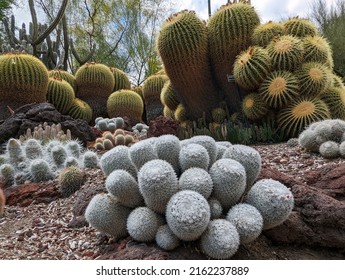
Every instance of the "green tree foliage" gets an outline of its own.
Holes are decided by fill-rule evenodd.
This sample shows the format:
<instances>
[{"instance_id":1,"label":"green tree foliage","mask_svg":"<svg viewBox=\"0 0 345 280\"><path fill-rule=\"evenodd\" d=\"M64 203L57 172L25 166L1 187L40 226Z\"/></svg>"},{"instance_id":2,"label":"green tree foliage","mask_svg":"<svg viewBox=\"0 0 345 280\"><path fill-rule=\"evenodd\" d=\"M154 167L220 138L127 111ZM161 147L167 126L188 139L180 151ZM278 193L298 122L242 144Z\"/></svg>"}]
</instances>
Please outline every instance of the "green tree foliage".
<instances>
[{"instance_id":1,"label":"green tree foliage","mask_svg":"<svg viewBox=\"0 0 345 280\"><path fill-rule=\"evenodd\" d=\"M327 0L317 0L312 6L310 17L317 23L322 33L329 41L333 51L334 67L334 71L344 79L345 75L345 38L344 34L345 26L345 0L338 0L336 4L332 5L330 9L327 8Z\"/></svg>"},{"instance_id":2,"label":"green tree foliage","mask_svg":"<svg viewBox=\"0 0 345 280\"><path fill-rule=\"evenodd\" d=\"M0 3L0 20L1 20L5 17L7 12L11 9L12 5L16 3L16 1L14 0L1 0Z\"/></svg>"}]
</instances>

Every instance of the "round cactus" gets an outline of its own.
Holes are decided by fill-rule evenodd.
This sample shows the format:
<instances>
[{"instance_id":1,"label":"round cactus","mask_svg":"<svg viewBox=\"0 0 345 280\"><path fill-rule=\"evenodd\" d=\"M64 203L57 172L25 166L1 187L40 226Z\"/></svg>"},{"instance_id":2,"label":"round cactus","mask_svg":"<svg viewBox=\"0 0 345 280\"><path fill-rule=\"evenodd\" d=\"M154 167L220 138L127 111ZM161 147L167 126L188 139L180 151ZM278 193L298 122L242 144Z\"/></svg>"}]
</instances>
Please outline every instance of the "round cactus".
<instances>
[{"instance_id":1,"label":"round cactus","mask_svg":"<svg viewBox=\"0 0 345 280\"><path fill-rule=\"evenodd\" d=\"M318 152L320 144L316 142L317 134L314 130L308 129L303 131L302 131L298 137L299 144L304 148L310 151L314 152Z\"/></svg>"},{"instance_id":2,"label":"round cactus","mask_svg":"<svg viewBox=\"0 0 345 280\"><path fill-rule=\"evenodd\" d=\"M64 165L66 168L72 166L79 167L79 163L77 159L71 156L69 157L67 157L65 161Z\"/></svg>"},{"instance_id":3,"label":"round cactus","mask_svg":"<svg viewBox=\"0 0 345 280\"><path fill-rule=\"evenodd\" d=\"M218 142L216 143L217 145L217 156L216 160L221 159L224 153L227 148L226 146L218 144Z\"/></svg>"},{"instance_id":4,"label":"round cactus","mask_svg":"<svg viewBox=\"0 0 345 280\"><path fill-rule=\"evenodd\" d=\"M104 138L103 143L104 150L111 150L114 146L111 140L107 139L105 139Z\"/></svg>"},{"instance_id":5,"label":"round cactus","mask_svg":"<svg viewBox=\"0 0 345 280\"><path fill-rule=\"evenodd\" d=\"M82 146L79 142L75 140L70 140L72 141L68 141L65 146L68 153L69 154L74 157L78 159L81 155L82 150Z\"/></svg>"},{"instance_id":6,"label":"round cactus","mask_svg":"<svg viewBox=\"0 0 345 280\"><path fill-rule=\"evenodd\" d=\"M75 166L70 166L61 171L61 172L58 177L58 181L60 185L60 192L63 198L64 197L68 197L74 193L78 190L79 190L85 181L85 174L79 167Z\"/></svg>"},{"instance_id":7,"label":"round cactus","mask_svg":"<svg viewBox=\"0 0 345 280\"><path fill-rule=\"evenodd\" d=\"M187 121L189 118L189 116L184 105L183 104L179 104L176 109L174 115L174 117L177 121L182 122Z\"/></svg>"},{"instance_id":8,"label":"round cactus","mask_svg":"<svg viewBox=\"0 0 345 280\"><path fill-rule=\"evenodd\" d=\"M15 166L18 166L19 163L23 162L24 158L24 156L21 144L19 140L12 138L10 139L9 139L6 145L6 150L9 160L9 162Z\"/></svg>"},{"instance_id":9,"label":"round cactus","mask_svg":"<svg viewBox=\"0 0 345 280\"><path fill-rule=\"evenodd\" d=\"M226 120L227 116L226 110L220 107L215 107L217 108L212 109L211 116L212 114L212 121L219 124L223 123Z\"/></svg>"},{"instance_id":10,"label":"round cactus","mask_svg":"<svg viewBox=\"0 0 345 280\"><path fill-rule=\"evenodd\" d=\"M102 193L94 196L89 203L85 211L85 217L88 223L93 227L99 231L103 233L111 236L117 239L124 237L128 235L127 227L126 226L128 217L131 211L131 209L120 204L114 197L109 194Z\"/></svg>"},{"instance_id":11,"label":"round cactus","mask_svg":"<svg viewBox=\"0 0 345 280\"><path fill-rule=\"evenodd\" d=\"M47 181L53 179L55 176L51 170L49 165L48 162L42 159L36 159L32 161L31 162L29 167L30 177L33 180L31 181L38 182Z\"/></svg>"},{"instance_id":12,"label":"round cactus","mask_svg":"<svg viewBox=\"0 0 345 280\"><path fill-rule=\"evenodd\" d=\"M210 218L211 220L220 218L221 217L223 212L223 208L221 204L218 200L213 197L210 197L208 200L208 201L210 208L211 217Z\"/></svg>"},{"instance_id":13,"label":"round cactus","mask_svg":"<svg viewBox=\"0 0 345 280\"><path fill-rule=\"evenodd\" d=\"M285 32L283 24L279 22L270 21L268 22L260 25L255 28L252 35L252 41L254 45L257 45L264 48L268 46L274 38L282 36Z\"/></svg>"},{"instance_id":14,"label":"round cactus","mask_svg":"<svg viewBox=\"0 0 345 280\"><path fill-rule=\"evenodd\" d=\"M58 167L63 165L68 155L66 149L61 145L55 145L51 150L51 157L53 161Z\"/></svg>"},{"instance_id":15,"label":"round cactus","mask_svg":"<svg viewBox=\"0 0 345 280\"><path fill-rule=\"evenodd\" d=\"M238 161L227 158L223 158L215 162L211 167L209 171L211 177L213 182L213 189L212 196L218 200L221 203L224 210L227 211L229 208L237 203L244 193L246 188L246 171L242 164L241 165Z\"/></svg>"},{"instance_id":16,"label":"round cactus","mask_svg":"<svg viewBox=\"0 0 345 280\"><path fill-rule=\"evenodd\" d=\"M164 135L158 136L155 142L155 146L154 148L157 153L158 158L164 160L165 160L171 164L177 175L179 172L180 167L179 162L179 156L181 147L180 146L180 142L178 137L174 135L171 135L168 134Z\"/></svg>"},{"instance_id":17,"label":"round cactus","mask_svg":"<svg viewBox=\"0 0 345 280\"><path fill-rule=\"evenodd\" d=\"M96 153L92 151L86 151L83 155L83 166L86 168L98 168L99 164L99 159L97 153Z\"/></svg>"},{"instance_id":18,"label":"round cactus","mask_svg":"<svg viewBox=\"0 0 345 280\"><path fill-rule=\"evenodd\" d=\"M339 153L341 157L345 158L345 140L344 140L340 143L339 148Z\"/></svg>"},{"instance_id":19,"label":"round cactus","mask_svg":"<svg viewBox=\"0 0 345 280\"><path fill-rule=\"evenodd\" d=\"M289 216L294 206L294 199L292 194L290 190L284 185L278 181L271 179L261 179L255 183L248 193L245 202L253 206L259 210L263 218L263 230L269 229L279 225L285 221Z\"/></svg>"},{"instance_id":20,"label":"round cactus","mask_svg":"<svg viewBox=\"0 0 345 280\"><path fill-rule=\"evenodd\" d=\"M274 39L267 47L267 51L271 59L273 68L276 70L289 71L293 72L295 70L300 67L300 65L303 60L304 51L302 41L294 36L289 35L285 35Z\"/></svg>"},{"instance_id":21,"label":"round cactus","mask_svg":"<svg viewBox=\"0 0 345 280\"><path fill-rule=\"evenodd\" d=\"M7 53L0 56L0 119L4 119L11 116L7 107L8 105L11 109L15 109L29 103L41 103L46 101L46 96L48 85L48 71L45 65L36 57L30 54L11 52L13 53Z\"/></svg>"},{"instance_id":22,"label":"round cactus","mask_svg":"<svg viewBox=\"0 0 345 280\"><path fill-rule=\"evenodd\" d=\"M107 110L109 117L113 118L114 117L123 117L127 116L129 118L134 122L138 122L142 121L142 117L144 105L142 99L134 92L130 90L120 90L112 93L109 97L107 101Z\"/></svg>"},{"instance_id":23,"label":"round cactus","mask_svg":"<svg viewBox=\"0 0 345 280\"><path fill-rule=\"evenodd\" d=\"M49 76L49 77L61 79L65 80L68 84L69 83L72 88L73 88L75 94L77 91L77 86L75 77L67 71L59 69L55 69L53 70L49 70L48 74Z\"/></svg>"},{"instance_id":24,"label":"round cactus","mask_svg":"<svg viewBox=\"0 0 345 280\"><path fill-rule=\"evenodd\" d=\"M253 206L245 203L241 203L234 206L229 210L227 214L226 219L233 224L236 228L239 234L240 238L240 243L242 244L249 243L255 240L261 234L263 226L263 219L261 214L258 209Z\"/></svg>"},{"instance_id":25,"label":"round cactus","mask_svg":"<svg viewBox=\"0 0 345 280\"><path fill-rule=\"evenodd\" d=\"M327 141L323 143L322 143L319 148L319 153L325 158L331 159L339 156L339 143L332 141Z\"/></svg>"},{"instance_id":26,"label":"round cactus","mask_svg":"<svg viewBox=\"0 0 345 280\"><path fill-rule=\"evenodd\" d=\"M180 240L176 237L167 224L163 225L161 225L158 229L155 238L155 240L158 246L163 249L169 251L176 249L180 244Z\"/></svg>"},{"instance_id":27,"label":"round cactus","mask_svg":"<svg viewBox=\"0 0 345 280\"><path fill-rule=\"evenodd\" d=\"M288 104L299 95L299 84L298 80L295 75L290 72L286 71L275 71L269 74L260 86L259 90L259 94L268 105L273 108L281 108Z\"/></svg>"},{"instance_id":28,"label":"round cactus","mask_svg":"<svg viewBox=\"0 0 345 280\"><path fill-rule=\"evenodd\" d=\"M78 98L75 98L72 102L70 109L65 113L75 119L80 119L84 120L88 123L90 123L93 115L93 112L91 106L84 101Z\"/></svg>"},{"instance_id":29,"label":"round cactus","mask_svg":"<svg viewBox=\"0 0 345 280\"><path fill-rule=\"evenodd\" d=\"M49 78L47 94L47 101L53 104L56 109L62 114L66 114L69 110L70 109L75 98L75 94L73 89L71 85L66 81L59 78Z\"/></svg>"},{"instance_id":30,"label":"round cactus","mask_svg":"<svg viewBox=\"0 0 345 280\"><path fill-rule=\"evenodd\" d=\"M262 118L267 114L268 110L268 106L264 100L261 95L260 95L256 92L252 92L245 96L242 103L242 110L246 117L251 120L257 120Z\"/></svg>"},{"instance_id":31,"label":"round cactus","mask_svg":"<svg viewBox=\"0 0 345 280\"><path fill-rule=\"evenodd\" d=\"M223 155L223 158L229 158L239 162L245 169L246 173L246 191L248 191L254 182L257 178L261 171L261 157L258 151L255 149L245 145L237 144L233 145L226 150Z\"/></svg>"},{"instance_id":32,"label":"round cactus","mask_svg":"<svg viewBox=\"0 0 345 280\"><path fill-rule=\"evenodd\" d=\"M345 119L345 87L330 87L325 90L321 96L321 100L323 100L326 104L330 110L332 120L333 119Z\"/></svg>"},{"instance_id":33,"label":"round cactus","mask_svg":"<svg viewBox=\"0 0 345 280\"><path fill-rule=\"evenodd\" d=\"M121 134L117 134L119 135L116 135L114 141L115 139L115 146L122 145L129 146L127 145L126 145L125 136Z\"/></svg>"},{"instance_id":34,"label":"round cactus","mask_svg":"<svg viewBox=\"0 0 345 280\"><path fill-rule=\"evenodd\" d=\"M200 194L194 191L188 190L182 190L173 195L169 201L166 208L166 217L167 223L169 227L176 236L180 239L186 241L192 241L198 239L205 230L207 226L210 221L210 208L208 203L206 199Z\"/></svg>"},{"instance_id":35,"label":"round cactus","mask_svg":"<svg viewBox=\"0 0 345 280\"><path fill-rule=\"evenodd\" d=\"M0 178L5 187L9 187L14 184L15 180L14 181L15 175L15 171L14 167L10 164L5 163L5 164L0 165Z\"/></svg>"},{"instance_id":36,"label":"round cactus","mask_svg":"<svg viewBox=\"0 0 345 280\"><path fill-rule=\"evenodd\" d=\"M237 251L239 247L240 243L240 238L235 226L228 221L224 219L215 219L210 222L207 228L201 237L200 242L200 246L203 253L210 257L214 259L228 259L232 257Z\"/></svg>"},{"instance_id":37,"label":"round cactus","mask_svg":"<svg viewBox=\"0 0 345 280\"><path fill-rule=\"evenodd\" d=\"M209 155L210 160L209 163L209 167L216 161L217 153L217 149L216 142L211 136L205 135L196 135L198 136L194 136L189 139L189 143L199 144L203 146L207 151Z\"/></svg>"},{"instance_id":38,"label":"round cactus","mask_svg":"<svg viewBox=\"0 0 345 280\"><path fill-rule=\"evenodd\" d=\"M124 170L118 169L110 173L105 182L105 186L108 192L117 198L120 203L125 206L132 208L134 208L138 206L142 206L144 202L141 193L140 193L138 184L134 177L131 174Z\"/></svg>"},{"instance_id":39,"label":"round cactus","mask_svg":"<svg viewBox=\"0 0 345 280\"><path fill-rule=\"evenodd\" d=\"M27 159L31 160L37 158L39 158L43 156L43 149L39 141L35 139L29 139L25 142L24 147L25 155Z\"/></svg>"},{"instance_id":40,"label":"round cactus","mask_svg":"<svg viewBox=\"0 0 345 280\"><path fill-rule=\"evenodd\" d=\"M239 86L245 89L250 90L254 90L258 88L260 84L264 81L265 77L270 73L272 67L271 63L271 59L266 49L257 46L253 46L244 51L239 54L234 63L234 77Z\"/></svg>"},{"instance_id":41,"label":"round cactus","mask_svg":"<svg viewBox=\"0 0 345 280\"><path fill-rule=\"evenodd\" d=\"M199 193L205 197L207 199L209 198L212 192L213 188L213 184L212 179L208 172L204 169L200 168L190 168L188 169L182 173L179 179L179 188L182 190L190 190L195 191Z\"/></svg>"},{"instance_id":42,"label":"round cactus","mask_svg":"<svg viewBox=\"0 0 345 280\"><path fill-rule=\"evenodd\" d=\"M182 147L179 154L179 161L181 172L183 172L188 169L194 167L202 168L206 170L208 170L209 162L209 155L207 151L203 146L199 144L194 144L192 143Z\"/></svg>"},{"instance_id":43,"label":"round cactus","mask_svg":"<svg viewBox=\"0 0 345 280\"><path fill-rule=\"evenodd\" d=\"M129 155L128 147L124 146L117 146L103 154L100 159L100 165L102 170L107 177L112 171L119 169L123 169L130 173L134 178L137 178L137 170L130 158Z\"/></svg>"},{"instance_id":44,"label":"round cactus","mask_svg":"<svg viewBox=\"0 0 345 280\"><path fill-rule=\"evenodd\" d=\"M158 159L158 156L156 151L154 147L151 143L149 139L145 139L143 140L138 142L133 145L129 148L129 155L131 160L134 164L138 170L147 162L151 160Z\"/></svg>"},{"instance_id":45,"label":"round cactus","mask_svg":"<svg viewBox=\"0 0 345 280\"><path fill-rule=\"evenodd\" d=\"M150 242L155 240L155 237L159 227L163 224L163 218L148 207L138 207L132 210L127 220L127 229L130 236L134 239L138 241L145 242Z\"/></svg>"},{"instance_id":46,"label":"round cactus","mask_svg":"<svg viewBox=\"0 0 345 280\"><path fill-rule=\"evenodd\" d=\"M296 37L303 38L307 36L314 36L318 34L318 32L317 28L313 22L307 19L299 18L300 17L295 17L289 19L283 23L285 31L288 34Z\"/></svg>"},{"instance_id":47,"label":"round cactus","mask_svg":"<svg viewBox=\"0 0 345 280\"><path fill-rule=\"evenodd\" d=\"M132 87L131 90L135 92L143 99L143 90L142 86L134 86L136 87Z\"/></svg>"},{"instance_id":48,"label":"round cactus","mask_svg":"<svg viewBox=\"0 0 345 280\"><path fill-rule=\"evenodd\" d=\"M172 85L170 80L167 80L164 85L161 91L160 98L162 104L167 107L171 110L173 111L176 110L176 109L180 102L179 98L176 92L176 91Z\"/></svg>"},{"instance_id":49,"label":"round cactus","mask_svg":"<svg viewBox=\"0 0 345 280\"><path fill-rule=\"evenodd\" d=\"M113 92L123 89L129 89L131 88L131 84L129 79L126 73L120 69L119 69L115 67L111 67L109 68L112 73L113 74L115 83L114 84Z\"/></svg>"},{"instance_id":50,"label":"round cactus","mask_svg":"<svg viewBox=\"0 0 345 280\"><path fill-rule=\"evenodd\" d=\"M304 60L306 62L317 62L322 63L328 66L328 67L332 69L334 65L333 59L332 56L332 50L329 43L327 39L317 35L315 36L308 36L303 39L304 51L305 49Z\"/></svg>"},{"instance_id":51,"label":"round cactus","mask_svg":"<svg viewBox=\"0 0 345 280\"><path fill-rule=\"evenodd\" d=\"M158 159L147 161L138 172L138 179L139 189L143 197L147 207L159 213L164 214L166 206L171 196L175 194L179 190L178 183L178 179L176 175L172 166L168 162Z\"/></svg>"},{"instance_id":52,"label":"round cactus","mask_svg":"<svg viewBox=\"0 0 345 280\"><path fill-rule=\"evenodd\" d=\"M280 110L278 114L278 126L285 135L289 137L295 137L309 125L314 122L330 118L330 112L326 104L321 100L317 98L300 97L293 101L285 108Z\"/></svg>"},{"instance_id":53,"label":"round cactus","mask_svg":"<svg viewBox=\"0 0 345 280\"><path fill-rule=\"evenodd\" d=\"M168 118L175 119L174 113L176 112L172 110L166 106L164 106L163 109L163 116Z\"/></svg>"}]
</instances>

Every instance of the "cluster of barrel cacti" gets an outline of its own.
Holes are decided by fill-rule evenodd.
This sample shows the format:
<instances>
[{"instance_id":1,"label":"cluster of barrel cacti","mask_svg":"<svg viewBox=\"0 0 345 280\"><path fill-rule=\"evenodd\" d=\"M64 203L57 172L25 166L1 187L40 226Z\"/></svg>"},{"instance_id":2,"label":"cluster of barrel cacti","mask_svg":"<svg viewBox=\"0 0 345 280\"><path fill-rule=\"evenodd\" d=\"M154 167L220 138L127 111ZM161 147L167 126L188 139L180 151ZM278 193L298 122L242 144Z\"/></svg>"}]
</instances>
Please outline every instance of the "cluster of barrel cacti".
<instances>
[{"instance_id":1,"label":"cluster of barrel cacti","mask_svg":"<svg viewBox=\"0 0 345 280\"><path fill-rule=\"evenodd\" d=\"M54 139L49 139L45 141L38 140L34 138L29 138L22 142L22 141L12 138L7 142L6 151L0 158L0 178L6 187L13 185L22 184L29 181L34 182L39 182L51 180L58 178L61 185L61 194L69 194L71 190L71 185L80 187L83 178L81 169L88 168L99 168L99 156L93 151L84 149L78 141L74 140L70 140L62 141ZM79 175L79 180L72 181L78 177Z\"/></svg>"},{"instance_id":2,"label":"cluster of barrel cacti","mask_svg":"<svg viewBox=\"0 0 345 280\"><path fill-rule=\"evenodd\" d=\"M345 157L345 121L338 119L330 119L316 122L311 125L299 134L298 140L299 144L309 152L314 152L318 153L325 158L330 158Z\"/></svg>"},{"instance_id":3,"label":"cluster of barrel cacti","mask_svg":"<svg viewBox=\"0 0 345 280\"><path fill-rule=\"evenodd\" d=\"M132 145L136 142L138 141L137 137L132 133L120 128L119 128L114 131L115 132L107 131L106 131L102 133L102 137L98 137L95 141L94 145L93 146L96 150L100 151L109 150L117 146L123 145L128 147Z\"/></svg>"},{"instance_id":4,"label":"cluster of barrel cacti","mask_svg":"<svg viewBox=\"0 0 345 280\"><path fill-rule=\"evenodd\" d=\"M182 141L173 135L163 135L137 142L130 147L118 146L103 154L100 159L100 166L106 178L105 185L107 192L93 196L86 209L85 216L90 225L99 231L116 239L129 236L140 242L156 242L163 250L174 250L183 242L200 240L200 250L209 257L217 259L227 259L232 257L241 245L255 240L263 230L274 227L282 223L289 217L294 205L293 195L287 187L279 182L271 179L257 179L261 169L261 157L255 149L244 145L233 145L229 142L218 142L208 136L197 136Z\"/></svg>"}]
</instances>

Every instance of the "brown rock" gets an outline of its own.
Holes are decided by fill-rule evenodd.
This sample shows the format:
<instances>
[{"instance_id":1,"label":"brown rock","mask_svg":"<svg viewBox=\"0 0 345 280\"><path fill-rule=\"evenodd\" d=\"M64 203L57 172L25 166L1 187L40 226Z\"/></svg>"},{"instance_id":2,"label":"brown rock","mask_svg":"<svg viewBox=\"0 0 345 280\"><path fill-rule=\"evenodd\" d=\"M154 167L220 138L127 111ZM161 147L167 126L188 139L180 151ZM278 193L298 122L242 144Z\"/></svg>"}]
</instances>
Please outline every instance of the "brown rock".
<instances>
[{"instance_id":1,"label":"brown rock","mask_svg":"<svg viewBox=\"0 0 345 280\"><path fill-rule=\"evenodd\" d=\"M151 120L149 124L148 137L157 137L159 136L168 134L177 135L177 130L179 126L179 123L173 119L162 116L160 116L156 118L152 120Z\"/></svg>"}]
</instances>

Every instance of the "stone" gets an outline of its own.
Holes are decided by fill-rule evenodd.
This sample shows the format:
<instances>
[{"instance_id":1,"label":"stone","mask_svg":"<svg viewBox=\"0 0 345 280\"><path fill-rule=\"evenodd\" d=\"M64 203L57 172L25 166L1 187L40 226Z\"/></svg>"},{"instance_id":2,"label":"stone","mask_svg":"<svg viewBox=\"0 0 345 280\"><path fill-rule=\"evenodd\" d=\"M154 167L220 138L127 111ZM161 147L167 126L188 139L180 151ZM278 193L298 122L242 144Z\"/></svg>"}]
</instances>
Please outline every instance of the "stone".
<instances>
[{"instance_id":1,"label":"stone","mask_svg":"<svg viewBox=\"0 0 345 280\"><path fill-rule=\"evenodd\" d=\"M149 124L148 137L158 137L166 134L177 135L177 131L179 126L178 122L170 118L162 116L160 116L156 118L152 120L151 120Z\"/></svg>"}]
</instances>

